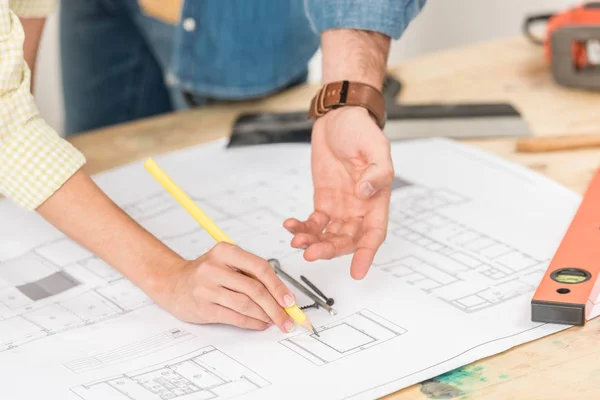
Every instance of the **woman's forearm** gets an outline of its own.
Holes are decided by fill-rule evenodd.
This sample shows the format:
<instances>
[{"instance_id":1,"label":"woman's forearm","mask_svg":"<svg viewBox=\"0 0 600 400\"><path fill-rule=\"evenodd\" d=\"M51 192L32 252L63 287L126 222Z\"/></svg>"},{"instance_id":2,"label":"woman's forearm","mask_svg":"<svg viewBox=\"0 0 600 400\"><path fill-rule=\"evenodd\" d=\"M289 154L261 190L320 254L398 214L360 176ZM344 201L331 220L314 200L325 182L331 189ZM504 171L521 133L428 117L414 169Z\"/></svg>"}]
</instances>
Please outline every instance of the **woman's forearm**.
<instances>
[{"instance_id":1,"label":"woman's forearm","mask_svg":"<svg viewBox=\"0 0 600 400\"><path fill-rule=\"evenodd\" d=\"M56 192L36 210L41 216L76 242L90 250L116 269L146 292L155 292L161 285L162 278L171 267L182 262L182 258L134 221L111 200L93 181L87 174L80 170L75 174Z\"/></svg>"}]
</instances>

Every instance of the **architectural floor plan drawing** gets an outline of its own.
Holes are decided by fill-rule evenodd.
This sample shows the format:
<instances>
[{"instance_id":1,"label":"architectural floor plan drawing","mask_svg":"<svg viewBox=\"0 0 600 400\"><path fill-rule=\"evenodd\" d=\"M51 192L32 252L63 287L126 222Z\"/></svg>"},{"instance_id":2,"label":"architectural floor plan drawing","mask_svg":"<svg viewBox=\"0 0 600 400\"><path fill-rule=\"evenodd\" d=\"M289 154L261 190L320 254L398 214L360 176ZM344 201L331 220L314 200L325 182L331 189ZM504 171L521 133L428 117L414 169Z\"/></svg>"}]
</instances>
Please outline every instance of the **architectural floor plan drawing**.
<instances>
[{"instance_id":1,"label":"architectural floor plan drawing","mask_svg":"<svg viewBox=\"0 0 600 400\"><path fill-rule=\"evenodd\" d=\"M150 400L181 399L224 400L257 390L271 383L240 363L210 345L175 359L169 360L163 363L84 385L71 390L84 400Z\"/></svg>"},{"instance_id":2,"label":"architectural floor plan drawing","mask_svg":"<svg viewBox=\"0 0 600 400\"><path fill-rule=\"evenodd\" d=\"M306 219L314 209L310 145L290 144L227 148L225 140L153 158L241 248L265 258L278 258L285 272L294 277L305 276L335 301L336 316L319 309L306 310L320 337L299 328L287 334L274 327L258 332L227 325L191 323L177 319L110 265L63 235L37 215L17 208L6 200L0 200L0 370L3 399L120 400L206 399L267 400L346 399L371 400L568 327L531 322L529 301L579 205L581 197L533 172L489 154L448 140L416 140L391 143L396 177L393 182L387 236L365 278L357 281L350 276L351 255L309 263L301 251L290 247L292 235L282 227L286 218ZM143 160L94 176L94 180L126 213L185 259L195 259L216 243L144 168ZM292 287L301 306L307 301Z\"/></svg>"},{"instance_id":3,"label":"architectural floor plan drawing","mask_svg":"<svg viewBox=\"0 0 600 400\"><path fill-rule=\"evenodd\" d=\"M407 331L403 328L399 327L368 310L363 310L340 321L325 326L317 327L318 337L313 333L305 333L282 340L280 343L295 352L318 365L323 365L364 350L400 336Z\"/></svg>"},{"instance_id":4,"label":"architectural floor plan drawing","mask_svg":"<svg viewBox=\"0 0 600 400\"><path fill-rule=\"evenodd\" d=\"M254 253L267 257L281 257L296 252L289 244L289 234L281 227L288 208L299 209L300 205L292 196L286 197L282 194L275 199L267 194L275 192L276 188L267 182L259 182L257 186L247 184L234 190L218 193L206 198L191 196L194 201L202 205L203 210L241 247L252 248ZM163 240L171 248L188 259L196 258L214 246L214 240L192 220L182 226L172 223L186 216L180 205L175 202L173 198L163 192L156 192L142 200L124 207L125 211L135 218L147 229ZM278 200L277 207L273 207L274 200ZM288 171L291 175L294 171Z\"/></svg>"},{"instance_id":5,"label":"architectural floor plan drawing","mask_svg":"<svg viewBox=\"0 0 600 400\"><path fill-rule=\"evenodd\" d=\"M18 347L45 336L59 334L76 328L119 316L129 312L152 304L151 300L138 288L101 260L67 239L61 239L51 243L45 244L19 257L0 262L0 323L0 352Z\"/></svg>"},{"instance_id":6,"label":"architectural floor plan drawing","mask_svg":"<svg viewBox=\"0 0 600 400\"><path fill-rule=\"evenodd\" d=\"M167 331L128 345L122 346L116 349L70 361L63 364L68 369L78 374L131 360L178 344L185 341L195 338L195 335L179 329L172 329Z\"/></svg>"},{"instance_id":7,"label":"architectural floor plan drawing","mask_svg":"<svg viewBox=\"0 0 600 400\"><path fill-rule=\"evenodd\" d=\"M404 184L394 190L394 195L391 205L391 221L395 224L390 233L399 239L400 243L430 253L435 253L438 258L434 261L427 261L414 254L377 262L375 266L399 279L424 291L465 312L471 313L491 307L535 290L549 262L549 259L542 260L504 243L440 213L441 210L468 204L469 199L446 189L432 189L407 182L403 180ZM485 288L480 284L485 281Z\"/></svg>"},{"instance_id":8,"label":"architectural floor plan drawing","mask_svg":"<svg viewBox=\"0 0 600 400\"><path fill-rule=\"evenodd\" d=\"M391 205L393 210L390 219L398 223L402 228L395 230L394 234L412 243L430 250L442 253L455 261L460 262L468 268L475 268L491 279L501 279L516 272L537 266L548 260L540 260L500 241L479 232L450 218L437 213L436 210L454 205L464 204L469 201L447 190L426 190L418 186L410 186L397 191L398 197Z\"/></svg>"}]
</instances>

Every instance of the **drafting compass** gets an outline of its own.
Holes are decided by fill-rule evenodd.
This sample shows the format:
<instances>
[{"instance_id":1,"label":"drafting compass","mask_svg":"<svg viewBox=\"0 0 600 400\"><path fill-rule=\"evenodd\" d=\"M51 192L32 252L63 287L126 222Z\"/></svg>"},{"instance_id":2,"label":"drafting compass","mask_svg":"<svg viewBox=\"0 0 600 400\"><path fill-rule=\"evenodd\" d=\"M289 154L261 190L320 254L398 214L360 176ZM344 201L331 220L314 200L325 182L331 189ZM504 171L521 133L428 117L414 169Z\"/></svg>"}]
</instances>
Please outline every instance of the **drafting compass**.
<instances>
[{"instance_id":1,"label":"drafting compass","mask_svg":"<svg viewBox=\"0 0 600 400\"><path fill-rule=\"evenodd\" d=\"M337 311L330 306L334 304L333 299L326 296L314 285L304 277L302 277L303 281L307 283L317 294L314 293L298 281L282 270L281 266L278 260L274 259L269 259L268 261L277 274L283 277L295 287L314 301L315 303L311 305L300 307L302 309L313 308L323 308L332 315L336 315ZM323 297L326 300L322 300Z\"/></svg>"}]
</instances>

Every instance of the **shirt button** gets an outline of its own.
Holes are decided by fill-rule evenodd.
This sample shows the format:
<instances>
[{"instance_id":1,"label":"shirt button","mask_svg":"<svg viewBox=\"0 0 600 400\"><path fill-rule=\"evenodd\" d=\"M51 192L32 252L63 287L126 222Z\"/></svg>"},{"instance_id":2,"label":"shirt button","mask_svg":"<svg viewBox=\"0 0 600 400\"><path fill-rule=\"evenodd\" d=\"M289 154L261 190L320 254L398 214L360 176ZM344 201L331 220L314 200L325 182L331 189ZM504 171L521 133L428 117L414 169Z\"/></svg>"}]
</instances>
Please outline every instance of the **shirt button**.
<instances>
[{"instance_id":1,"label":"shirt button","mask_svg":"<svg viewBox=\"0 0 600 400\"><path fill-rule=\"evenodd\" d=\"M195 30L196 26L196 21L192 18L185 18L183 22L183 27L185 31L190 32Z\"/></svg>"}]
</instances>

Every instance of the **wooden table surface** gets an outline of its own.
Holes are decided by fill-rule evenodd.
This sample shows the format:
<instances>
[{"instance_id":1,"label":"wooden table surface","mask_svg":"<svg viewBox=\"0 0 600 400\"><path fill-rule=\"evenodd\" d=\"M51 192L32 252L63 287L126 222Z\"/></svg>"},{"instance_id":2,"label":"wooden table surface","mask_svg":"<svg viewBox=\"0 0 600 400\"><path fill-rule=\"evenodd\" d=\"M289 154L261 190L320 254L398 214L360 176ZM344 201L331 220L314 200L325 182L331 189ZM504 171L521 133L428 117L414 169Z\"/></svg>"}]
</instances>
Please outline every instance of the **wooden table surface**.
<instances>
[{"instance_id":1,"label":"wooden table surface","mask_svg":"<svg viewBox=\"0 0 600 400\"><path fill-rule=\"evenodd\" d=\"M519 37L448 50L409 60L389 69L403 80L404 88L398 99L404 103L496 101L508 101L518 108L535 135L559 135L589 133L600 133L600 94L562 88L553 83L541 49ZM600 398L600 318L580 327L575 327L548 337L526 344L386 397L391 400L438 399L587 399ZM88 157L87 172L94 173L129 162L223 137L229 134L232 122L240 111L261 110L279 111L304 110L316 87L297 88L260 102L239 104L226 108L214 107L167 115L79 135L70 140ZM600 163L600 149L540 154L515 154L513 139L465 141L529 167L580 193L584 192L593 173Z\"/></svg>"}]
</instances>

